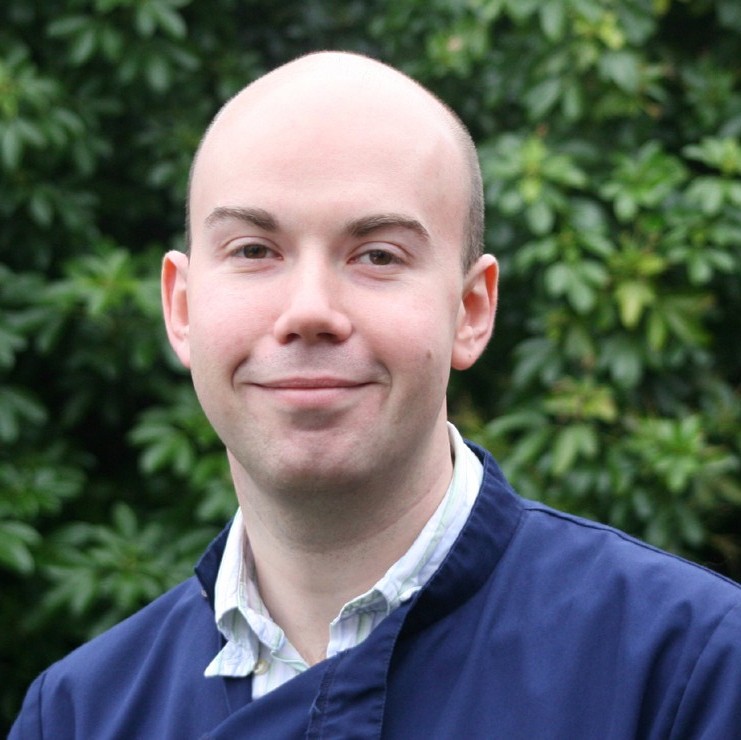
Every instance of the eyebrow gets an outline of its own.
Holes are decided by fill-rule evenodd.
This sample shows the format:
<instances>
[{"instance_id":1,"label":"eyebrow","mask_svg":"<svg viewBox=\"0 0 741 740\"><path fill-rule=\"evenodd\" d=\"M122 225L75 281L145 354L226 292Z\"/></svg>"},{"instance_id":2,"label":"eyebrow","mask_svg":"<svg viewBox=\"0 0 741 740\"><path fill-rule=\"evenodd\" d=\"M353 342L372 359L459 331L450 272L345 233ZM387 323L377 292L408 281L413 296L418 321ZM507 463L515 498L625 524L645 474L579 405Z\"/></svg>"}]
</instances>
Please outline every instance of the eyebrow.
<instances>
[{"instance_id":1,"label":"eyebrow","mask_svg":"<svg viewBox=\"0 0 741 740\"><path fill-rule=\"evenodd\" d=\"M345 227L346 233L356 237L365 237L379 230L386 228L401 228L415 233L426 240L430 239L429 231L416 219L402 214L390 212L386 213L373 214L349 221ZM261 208L232 206L221 206L215 208L208 216L205 222L208 227L212 228L224 221L235 220L250 224L264 231L275 232L279 230L279 225L277 219L267 211Z\"/></svg>"},{"instance_id":2,"label":"eyebrow","mask_svg":"<svg viewBox=\"0 0 741 740\"><path fill-rule=\"evenodd\" d=\"M411 231L426 240L430 238L429 233L425 227L417 220L406 215L395 213L381 213L363 217L347 222L346 231L351 235L357 237L364 237L376 231L386 228L399 228Z\"/></svg>"},{"instance_id":3,"label":"eyebrow","mask_svg":"<svg viewBox=\"0 0 741 740\"><path fill-rule=\"evenodd\" d=\"M247 207L216 207L208 216L205 221L207 227L213 227L224 221L232 220L236 220L253 225L262 230L270 232L274 232L278 231L278 222L270 213L261 208Z\"/></svg>"}]
</instances>

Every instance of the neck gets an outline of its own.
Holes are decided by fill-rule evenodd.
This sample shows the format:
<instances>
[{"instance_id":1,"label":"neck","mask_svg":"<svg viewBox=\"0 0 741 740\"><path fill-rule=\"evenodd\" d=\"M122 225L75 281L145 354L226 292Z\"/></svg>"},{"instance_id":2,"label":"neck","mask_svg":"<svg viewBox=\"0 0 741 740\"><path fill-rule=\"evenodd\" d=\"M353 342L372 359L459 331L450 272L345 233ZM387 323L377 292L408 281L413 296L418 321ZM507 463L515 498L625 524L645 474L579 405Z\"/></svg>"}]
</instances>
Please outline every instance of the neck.
<instances>
[{"instance_id":1,"label":"neck","mask_svg":"<svg viewBox=\"0 0 741 740\"><path fill-rule=\"evenodd\" d=\"M392 481L387 474L374 486L369 483L341 492L307 491L289 498L258 489L232 460L232 467L247 534L253 554L260 594L273 619L284 631L289 640L310 665L325 657L330 624L345 603L371 588L409 548L444 496L453 473L447 430L444 435L439 435L432 454L416 458L406 471L399 471Z\"/></svg>"}]
</instances>

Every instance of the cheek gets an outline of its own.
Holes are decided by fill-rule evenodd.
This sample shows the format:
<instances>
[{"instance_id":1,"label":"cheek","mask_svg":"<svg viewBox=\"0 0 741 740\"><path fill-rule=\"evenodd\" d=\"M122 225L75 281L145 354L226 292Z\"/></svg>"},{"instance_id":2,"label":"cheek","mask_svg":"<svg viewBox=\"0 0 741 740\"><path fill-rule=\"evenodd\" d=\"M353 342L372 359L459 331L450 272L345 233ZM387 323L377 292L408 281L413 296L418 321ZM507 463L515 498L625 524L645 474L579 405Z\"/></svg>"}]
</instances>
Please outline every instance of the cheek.
<instances>
[{"instance_id":1,"label":"cheek","mask_svg":"<svg viewBox=\"0 0 741 740\"><path fill-rule=\"evenodd\" d=\"M445 312L432 310L432 304L425 302L419 311L410 312L405 315L399 312L390 324L391 329L384 338L387 351L393 355L396 368L405 374L409 382L419 389L420 393L431 392L437 394L444 392L449 377L454 330L454 319Z\"/></svg>"},{"instance_id":2,"label":"cheek","mask_svg":"<svg viewBox=\"0 0 741 740\"><path fill-rule=\"evenodd\" d=\"M193 296L189 333L191 359L194 381L201 377L214 377L229 371L229 367L238 361L239 354L249 346L249 335L253 327L250 311L238 301L229 298L228 294L214 290L197 293Z\"/></svg>"}]
</instances>

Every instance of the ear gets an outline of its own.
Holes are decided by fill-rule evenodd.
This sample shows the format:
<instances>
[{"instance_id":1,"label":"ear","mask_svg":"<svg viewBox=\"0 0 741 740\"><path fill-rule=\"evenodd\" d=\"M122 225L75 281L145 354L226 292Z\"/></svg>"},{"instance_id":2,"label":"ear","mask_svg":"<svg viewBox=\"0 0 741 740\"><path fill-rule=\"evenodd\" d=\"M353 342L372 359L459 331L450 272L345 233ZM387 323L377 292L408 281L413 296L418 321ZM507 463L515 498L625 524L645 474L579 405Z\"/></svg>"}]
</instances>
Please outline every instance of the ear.
<instances>
[{"instance_id":1,"label":"ear","mask_svg":"<svg viewBox=\"0 0 741 740\"><path fill-rule=\"evenodd\" d=\"M187 291L187 281L189 266L189 256L181 252L172 250L166 253L163 262L161 281L161 288L164 319L170 343L175 353L186 368L190 368L189 325Z\"/></svg>"},{"instance_id":2,"label":"ear","mask_svg":"<svg viewBox=\"0 0 741 740\"><path fill-rule=\"evenodd\" d=\"M497 301L498 265L495 258L489 254L483 254L471 268L465 278L451 361L452 369L465 370L472 366L485 349L493 330Z\"/></svg>"}]
</instances>

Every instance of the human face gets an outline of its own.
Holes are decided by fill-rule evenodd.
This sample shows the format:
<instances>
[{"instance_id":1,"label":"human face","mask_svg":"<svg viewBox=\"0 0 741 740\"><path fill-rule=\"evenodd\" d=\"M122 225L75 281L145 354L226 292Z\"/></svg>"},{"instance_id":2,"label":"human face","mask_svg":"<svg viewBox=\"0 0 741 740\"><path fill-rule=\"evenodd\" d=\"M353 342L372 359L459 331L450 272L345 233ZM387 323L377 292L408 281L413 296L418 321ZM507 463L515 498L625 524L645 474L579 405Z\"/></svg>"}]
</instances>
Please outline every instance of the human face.
<instances>
[{"instance_id":1,"label":"human face","mask_svg":"<svg viewBox=\"0 0 741 740\"><path fill-rule=\"evenodd\" d=\"M422 114L392 121L364 100L347 110L309 96L299 99L291 107L273 100L250 102L248 115L234 109L220 121L201 151L193 182L190 203L192 242L190 260L180 254L167 255L164 273L166 317L173 346L190 370L201 404L245 479L263 489L329 489L388 483L410 469L447 456L445 393L451 365L466 367L484 346L472 345L468 305L473 280L464 278L460 265L467 197L464 172L457 149L444 124L431 126Z\"/></svg>"}]
</instances>

